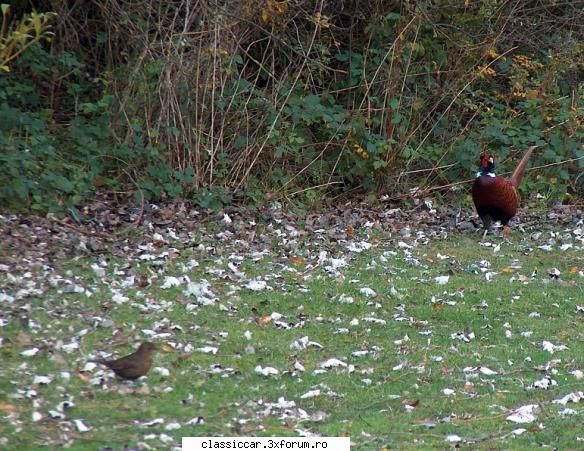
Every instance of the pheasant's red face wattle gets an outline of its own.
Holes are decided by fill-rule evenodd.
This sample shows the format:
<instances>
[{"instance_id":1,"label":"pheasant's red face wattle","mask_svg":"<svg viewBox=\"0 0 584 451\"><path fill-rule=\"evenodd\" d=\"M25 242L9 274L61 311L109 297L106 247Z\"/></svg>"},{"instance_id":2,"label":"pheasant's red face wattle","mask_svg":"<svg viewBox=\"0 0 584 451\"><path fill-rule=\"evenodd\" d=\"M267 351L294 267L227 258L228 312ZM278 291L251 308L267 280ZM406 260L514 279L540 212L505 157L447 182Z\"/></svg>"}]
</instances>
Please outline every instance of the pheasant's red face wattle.
<instances>
[{"instance_id":1,"label":"pheasant's red face wattle","mask_svg":"<svg viewBox=\"0 0 584 451\"><path fill-rule=\"evenodd\" d=\"M481 167L486 168L491 164L491 166L494 162L494 159L492 155L486 154L485 154L481 156Z\"/></svg>"}]
</instances>

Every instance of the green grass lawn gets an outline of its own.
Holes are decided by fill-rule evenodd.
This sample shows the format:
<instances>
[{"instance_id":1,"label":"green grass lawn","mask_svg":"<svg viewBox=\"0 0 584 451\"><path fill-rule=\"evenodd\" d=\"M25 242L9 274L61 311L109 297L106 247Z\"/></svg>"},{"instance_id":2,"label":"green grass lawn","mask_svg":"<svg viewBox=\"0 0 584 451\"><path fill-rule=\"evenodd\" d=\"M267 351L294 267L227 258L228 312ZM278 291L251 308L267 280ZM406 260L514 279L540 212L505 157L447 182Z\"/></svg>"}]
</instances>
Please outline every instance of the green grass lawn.
<instances>
[{"instance_id":1,"label":"green grass lawn","mask_svg":"<svg viewBox=\"0 0 584 451\"><path fill-rule=\"evenodd\" d=\"M515 231L509 244L491 235L489 246L479 244L480 233L422 229L405 236L362 227L342 240L292 224L241 222L128 240L117 245L118 252L24 263L19 270L6 267L0 273L0 338L0 449L21 449L66 446L73 450L133 447L173 448L183 436L296 436L310 433L325 436L350 436L354 449L446 448L455 445L494 449L530 449L543 446L565 449L584 448L583 401L564 405L552 402L584 388L580 370L584 364L584 311L583 245L576 225L554 229L548 226L537 235ZM106 353L125 355L146 339L162 345L148 377L133 383L116 380L108 369L87 367L87 360ZM537 404L534 420L523 424L507 420L513 410L528 404ZM194 295L203 278L209 283L206 297ZM258 367L278 370L276 375L263 376ZM560 271L559 278L548 274L553 267ZM64 400L72 405L58 411ZM35 356L21 354L37 348Z\"/></svg>"}]
</instances>

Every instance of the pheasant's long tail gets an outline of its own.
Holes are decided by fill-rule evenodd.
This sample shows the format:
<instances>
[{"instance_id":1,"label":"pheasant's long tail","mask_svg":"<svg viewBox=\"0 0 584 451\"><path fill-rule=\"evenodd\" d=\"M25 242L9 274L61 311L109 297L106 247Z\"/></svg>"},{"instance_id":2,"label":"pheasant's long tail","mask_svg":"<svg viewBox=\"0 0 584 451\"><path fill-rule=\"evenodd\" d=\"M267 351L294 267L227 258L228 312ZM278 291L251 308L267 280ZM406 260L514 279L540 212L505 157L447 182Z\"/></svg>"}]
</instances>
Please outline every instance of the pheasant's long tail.
<instances>
[{"instance_id":1,"label":"pheasant's long tail","mask_svg":"<svg viewBox=\"0 0 584 451\"><path fill-rule=\"evenodd\" d=\"M532 153L537 146L530 146L524 155L516 168L509 179L514 186L518 188L524 175L525 170L529 159Z\"/></svg>"}]
</instances>

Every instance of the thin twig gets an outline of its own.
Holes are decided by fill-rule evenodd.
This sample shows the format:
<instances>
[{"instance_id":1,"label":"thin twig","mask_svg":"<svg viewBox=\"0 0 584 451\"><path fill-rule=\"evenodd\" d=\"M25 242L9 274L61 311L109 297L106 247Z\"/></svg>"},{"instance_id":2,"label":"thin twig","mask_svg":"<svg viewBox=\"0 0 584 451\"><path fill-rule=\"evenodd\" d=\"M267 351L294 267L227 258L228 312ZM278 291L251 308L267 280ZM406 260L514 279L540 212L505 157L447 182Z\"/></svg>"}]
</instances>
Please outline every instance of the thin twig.
<instances>
[{"instance_id":1,"label":"thin twig","mask_svg":"<svg viewBox=\"0 0 584 451\"><path fill-rule=\"evenodd\" d=\"M339 184L343 184L343 182L337 181L333 182L329 182L319 185L313 186L296 191L290 194L287 194L286 197L291 197L301 193L307 191L332 185Z\"/></svg>"},{"instance_id":2,"label":"thin twig","mask_svg":"<svg viewBox=\"0 0 584 451\"><path fill-rule=\"evenodd\" d=\"M237 186L237 188L241 188L249 176L259 157L262 153L267 145L270 138L275 128L284 109L288 104L289 99L293 93L296 86L299 81L304 68L308 63L308 56L314 47L320 27L317 22L310 42L305 53L305 57L302 62L292 83L290 88L280 106L262 142L253 159L248 166ZM323 1L321 0L318 12L321 13L323 8Z\"/></svg>"},{"instance_id":3,"label":"thin twig","mask_svg":"<svg viewBox=\"0 0 584 451\"><path fill-rule=\"evenodd\" d=\"M136 226L140 225L144 212L145 201L145 197L143 191L140 187L136 179L122 166L119 169L129 178L136 187L140 194L141 198L141 205L140 212L134 223ZM110 155L103 155L104 158L109 158L115 160L124 164L129 165L124 160L116 156Z\"/></svg>"},{"instance_id":4,"label":"thin twig","mask_svg":"<svg viewBox=\"0 0 584 451\"><path fill-rule=\"evenodd\" d=\"M55 217L49 218L54 222L71 229L81 234L85 235L89 235L96 236L110 240L115 238L115 235L110 233L96 230L86 230L73 224L68 223Z\"/></svg>"},{"instance_id":5,"label":"thin twig","mask_svg":"<svg viewBox=\"0 0 584 451\"><path fill-rule=\"evenodd\" d=\"M506 51L499 55L495 58L471 78L456 94L448 105L444 110L440 116L434 121L434 124L420 142L414 152L418 152L419 150L424 144L428 138L433 132L436 127L440 124L442 119L450 110L458 98L479 76L486 69L490 67L497 62L497 61L516 49L518 47L516 46L510 48Z\"/></svg>"},{"instance_id":6,"label":"thin twig","mask_svg":"<svg viewBox=\"0 0 584 451\"><path fill-rule=\"evenodd\" d=\"M531 171L536 169L540 169L555 166L560 165L571 162L578 161L582 159L584 159L584 155L580 157L574 158L566 160L561 160L563 161L548 164L539 166L535 166L528 169L527 170L527 171Z\"/></svg>"},{"instance_id":7,"label":"thin twig","mask_svg":"<svg viewBox=\"0 0 584 451\"><path fill-rule=\"evenodd\" d=\"M431 192L438 191L450 188L456 186L473 182L475 178L460 181L434 187L431 187L424 190L420 190L416 191L413 195L402 195L392 198L392 200L401 199L409 197L418 197L423 196ZM526 173L535 170L559 165L584 159L584 156L576 158L570 159L545 165L537 166L526 169ZM503 175L508 175L512 173L512 171L509 171L502 174Z\"/></svg>"},{"instance_id":8,"label":"thin twig","mask_svg":"<svg viewBox=\"0 0 584 451\"><path fill-rule=\"evenodd\" d=\"M429 168L406 171L399 173L398 177L402 177L401 176L413 174L427 172L432 172L438 170L450 168L454 166L458 165L458 163L454 163L446 165Z\"/></svg>"}]
</instances>

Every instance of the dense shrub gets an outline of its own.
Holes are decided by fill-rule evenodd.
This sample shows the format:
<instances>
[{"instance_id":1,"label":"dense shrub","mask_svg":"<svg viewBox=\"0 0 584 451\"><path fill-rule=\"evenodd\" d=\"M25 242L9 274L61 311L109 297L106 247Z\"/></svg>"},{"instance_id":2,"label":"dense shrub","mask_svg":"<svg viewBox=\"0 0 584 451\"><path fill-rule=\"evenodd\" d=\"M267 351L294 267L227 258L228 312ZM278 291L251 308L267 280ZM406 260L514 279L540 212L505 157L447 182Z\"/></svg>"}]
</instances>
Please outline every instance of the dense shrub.
<instances>
[{"instance_id":1,"label":"dense shrub","mask_svg":"<svg viewBox=\"0 0 584 451\"><path fill-rule=\"evenodd\" d=\"M343 2L277 1L191 2L82 2L82 6L46 0L30 2L39 10L55 12L52 41L33 45L12 64L10 73L0 76L0 161L0 201L26 208L56 208L81 203L95 192L134 192L139 198L190 197L204 207L215 208L242 197L258 201L269 190L270 198L300 193L310 201L320 193L336 193L352 188L384 190L396 194L435 189L472 176L478 152L486 147L496 152L502 168L510 170L528 144L542 145L532 160L539 168L524 186L555 199L573 191L582 194L583 143L584 55L583 10L566 3L545 6L529 1L508 3L495 1ZM18 20L30 12L22 4L12 12Z\"/></svg>"}]
</instances>

